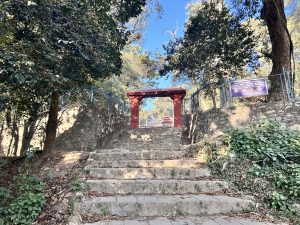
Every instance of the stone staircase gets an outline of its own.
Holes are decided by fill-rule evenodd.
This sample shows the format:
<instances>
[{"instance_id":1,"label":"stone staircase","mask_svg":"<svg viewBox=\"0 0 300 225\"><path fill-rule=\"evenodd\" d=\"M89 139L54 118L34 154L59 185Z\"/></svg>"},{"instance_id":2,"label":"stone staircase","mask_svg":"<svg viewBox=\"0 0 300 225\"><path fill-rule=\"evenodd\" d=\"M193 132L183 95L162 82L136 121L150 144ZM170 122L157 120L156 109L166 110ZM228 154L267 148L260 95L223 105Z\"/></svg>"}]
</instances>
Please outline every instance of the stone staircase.
<instances>
[{"instance_id":1,"label":"stone staircase","mask_svg":"<svg viewBox=\"0 0 300 225\"><path fill-rule=\"evenodd\" d=\"M228 196L224 194L229 185L225 182L213 179L208 168L193 158L185 158L185 153L181 145L181 131L173 128L154 128L152 129L143 129L129 130L119 133L106 149L101 149L90 153L86 168L88 174L86 182L85 194L80 202L75 205L75 211L84 219L81 224L90 225L145 225L169 225L210 224L214 225L257 224L267 224L244 219L240 219L224 216L224 214L235 212L242 212L250 207L252 201ZM93 223L85 223L86 218L94 218L101 221Z\"/></svg>"}]
</instances>

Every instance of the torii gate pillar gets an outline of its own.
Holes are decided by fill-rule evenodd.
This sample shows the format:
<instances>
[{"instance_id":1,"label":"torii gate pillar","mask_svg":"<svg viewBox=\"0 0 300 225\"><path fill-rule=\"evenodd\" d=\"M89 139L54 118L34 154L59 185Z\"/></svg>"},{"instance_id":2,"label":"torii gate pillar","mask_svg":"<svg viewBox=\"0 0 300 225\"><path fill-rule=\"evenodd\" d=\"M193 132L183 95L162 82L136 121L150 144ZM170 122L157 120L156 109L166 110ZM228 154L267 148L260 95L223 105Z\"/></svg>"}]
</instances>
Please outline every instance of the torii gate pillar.
<instances>
[{"instance_id":1,"label":"torii gate pillar","mask_svg":"<svg viewBox=\"0 0 300 225\"><path fill-rule=\"evenodd\" d=\"M131 103L130 101L131 115L131 128L138 128L139 126L139 108L141 103L142 97L140 96L129 96Z\"/></svg>"},{"instance_id":2,"label":"torii gate pillar","mask_svg":"<svg viewBox=\"0 0 300 225\"><path fill-rule=\"evenodd\" d=\"M181 128L182 126L182 101L186 94L186 90L181 88L174 88L170 89L155 89L149 90L129 91L127 95L130 99L131 103L130 102L131 108L131 128L138 128L139 126L139 107L143 98L152 97L169 97L173 100L174 112L174 127L177 128Z\"/></svg>"},{"instance_id":3,"label":"torii gate pillar","mask_svg":"<svg viewBox=\"0 0 300 225\"><path fill-rule=\"evenodd\" d=\"M173 101L174 111L174 127L177 128L181 128L182 126L182 103L184 96L183 96L179 94L175 94L170 96Z\"/></svg>"}]
</instances>

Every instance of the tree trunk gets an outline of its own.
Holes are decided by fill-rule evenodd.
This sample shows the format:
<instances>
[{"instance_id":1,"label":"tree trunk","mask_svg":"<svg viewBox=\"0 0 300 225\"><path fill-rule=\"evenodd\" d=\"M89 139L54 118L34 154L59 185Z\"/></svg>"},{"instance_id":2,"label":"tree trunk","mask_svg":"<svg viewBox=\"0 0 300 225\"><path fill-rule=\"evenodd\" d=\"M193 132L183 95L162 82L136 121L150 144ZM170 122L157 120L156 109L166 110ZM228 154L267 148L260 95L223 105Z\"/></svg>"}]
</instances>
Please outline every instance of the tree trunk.
<instances>
[{"instance_id":1,"label":"tree trunk","mask_svg":"<svg viewBox=\"0 0 300 225\"><path fill-rule=\"evenodd\" d=\"M281 81L280 76L273 76L276 74L282 74L283 70L290 71L291 69L291 60L292 44L289 32L287 28L287 22L286 17L284 11L284 4L283 0L264 0L263 7L261 13L262 18L265 22L268 28L270 38L272 46L271 58L273 65L271 73L269 79L271 83L270 91L270 99L275 100L279 100L283 98L282 92Z\"/></svg>"},{"instance_id":2,"label":"tree trunk","mask_svg":"<svg viewBox=\"0 0 300 225\"><path fill-rule=\"evenodd\" d=\"M216 112L217 108L216 97L216 91L214 90L210 90L210 92L209 93L213 103L213 112Z\"/></svg>"},{"instance_id":3,"label":"tree trunk","mask_svg":"<svg viewBox=\"0 0 300 225\"><path fill-rule=\"evenodd\" d=\"M49 113L48 121L46 127L46 136L44 146L44 151L47 152L55 150L55 146L56 136L58 124L58 115L60 103L60 96L58 92L53 92L51 98L50 108Z\"/></svg>"},{"instance_id":4,"label":"tree trunk","mask_svg":"<svg viewBox=\"0 0 300 225\"><path fill-rule=\"evenodd\" d=\"M25 122L24 127L23 135L22 140L22 144L20 152L20 155L24 155L26 151L27 150L29 149L31 140L32 140L33 136L35 132L35 129L38 118L38 117L37 113L36 115L32 116Z\"/></svg>"},{"instance_id":5,"label":"tree trunk","mask_svg":"<svg viewBox=\"0 0 300 225\"><path fill-rule=\"evenodd\" d=\"M9 149L10 152L9 153L10 156L17 156L19 144L19 130L17 118L16 117L13 119L11 130L11 136L12 136L10 144L8 149Z\"/></svg>"}]
</instances>

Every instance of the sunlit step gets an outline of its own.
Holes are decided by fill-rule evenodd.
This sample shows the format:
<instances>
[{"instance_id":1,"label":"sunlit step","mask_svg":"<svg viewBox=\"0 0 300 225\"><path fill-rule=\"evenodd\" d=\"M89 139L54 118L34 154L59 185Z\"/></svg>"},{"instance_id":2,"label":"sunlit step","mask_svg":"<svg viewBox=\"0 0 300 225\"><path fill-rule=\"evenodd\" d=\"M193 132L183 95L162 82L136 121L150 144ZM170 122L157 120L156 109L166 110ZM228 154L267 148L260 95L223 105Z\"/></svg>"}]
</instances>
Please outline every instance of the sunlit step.
<instances>
[{"instance_id":1,"label":"sunlit step","mask_svg":"<svg viewBox=\"0 0 300 225\"><path fill-rule=\"evenodd\" d=\"M196 179L204 177L208 177L211 176L210 170L207 168L192 169L178 168L86 168L86 172L88 172L89 176L93 178L106 179L164 179Z\"/></svg>"},{"instance_id":2,"label":"sunlit step","mask_svg":"<svg viewBox=\"0 0 300 225\"><path fill-rule=\"evenodd\" d=\"M110 194L125 194L123 195L132 194L180 194L178 195L187 194L213 193L223 192L228 188L228 184L224 181L204 180L195 181L189 180L119 180L113 179L111 180L87 180L86 184L87 190L103 193Z\"/></svg>"}]
</instances>

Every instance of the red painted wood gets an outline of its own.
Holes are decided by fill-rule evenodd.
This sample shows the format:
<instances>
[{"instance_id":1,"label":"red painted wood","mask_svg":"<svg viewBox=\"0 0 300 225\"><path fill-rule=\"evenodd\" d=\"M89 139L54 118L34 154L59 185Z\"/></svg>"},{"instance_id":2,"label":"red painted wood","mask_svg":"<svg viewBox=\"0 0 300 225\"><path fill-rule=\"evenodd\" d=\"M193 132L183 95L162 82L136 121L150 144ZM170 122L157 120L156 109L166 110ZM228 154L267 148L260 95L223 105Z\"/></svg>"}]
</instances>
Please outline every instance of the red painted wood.
<instances>
[{"instance_id":1,"label":"red painted wood","mask_svg":"<svg viewBox=\"0 0 300 225\"><path fill-rule=\"evenodd\" d=\"M140 90L128 91L128 96L135 96L152 97L169 97L173 94L182 94L183 96L183 98L186 94L186 90L182 88L171 88L169 89L156 89Z\"/></svg>"},{"instance_id":2,"label":"red painted wood","mask_svg":"<svg viewBox=\"0 0 300 225\"><path fill-rule=\"evenodd\" d=\"M156 89L142 90L128 91L127 95L130 99L131 103L131 127L134 128L138 128L139 126L139 108L141 101L143 98L152 97L169 97L173 99L174 111L174 127L179 128L183 127L182 126L182 101L186 94L186 90L182 88L173 88L169 89Z\"/></svg>"},{"instance_id":3,"label":"red painted wood","mask_svg":"<svg viewBox=\"0 0 300 225\"><path fill-rule=\"evenodd\" d=\"M182 101L184 96L183 96L180 94L175 94L170 97L173 99L174 111L174 127L177 128L181 128L182 126Z\"/></svg>"},{"instance_id":4,"label":"red painted wood","mask_svg":"<svg viewBox=\"0 0 300 225\"><path fill-rule=\"evenodd\" d=\"M130 103L131 109L131 128L138 128L139 126L139 108L142 98L143 97L137 96L129 96L129 97L131 101L131 105Z\"/></svg>"}]
</instances>

